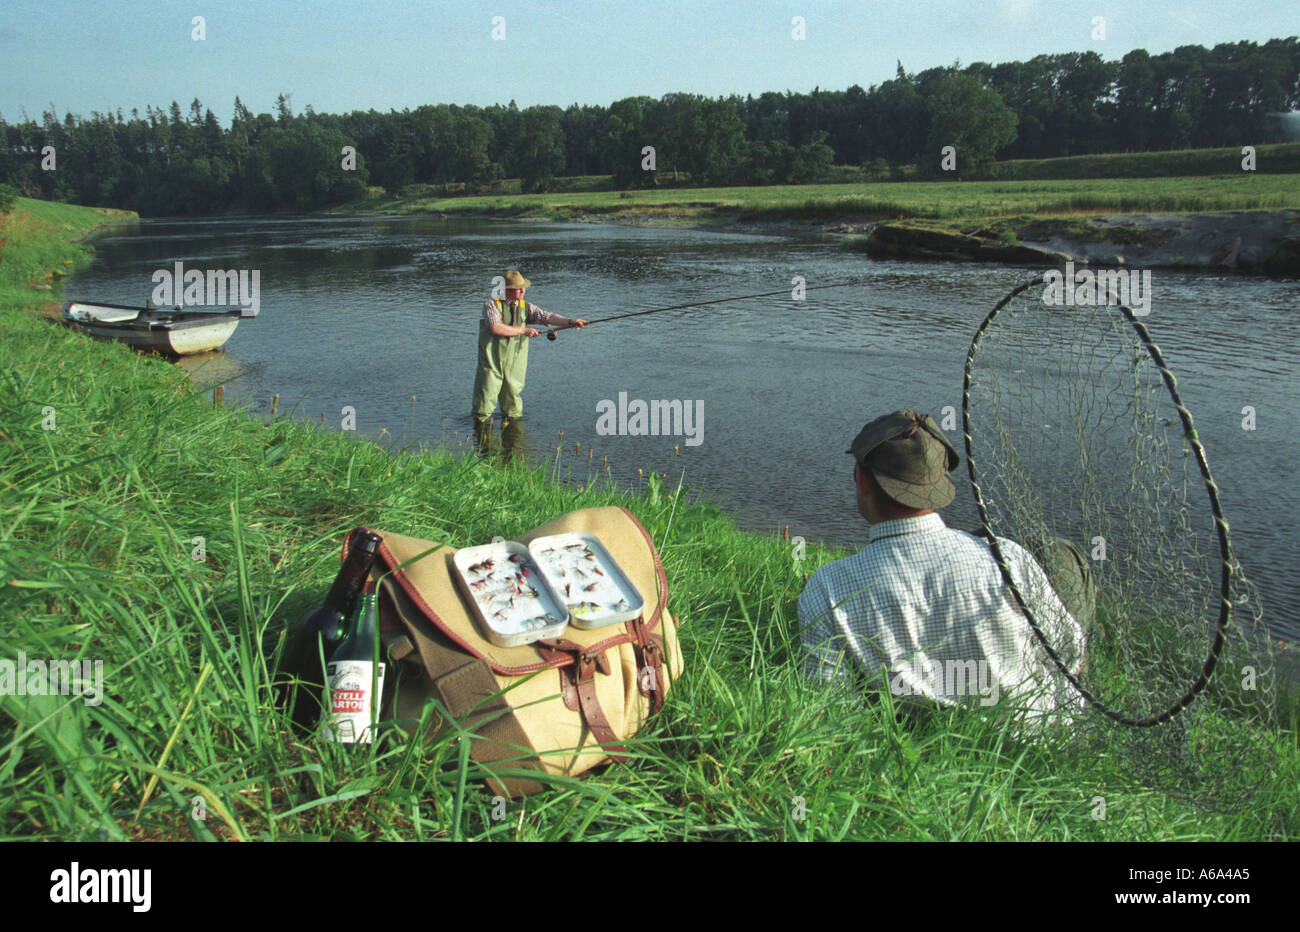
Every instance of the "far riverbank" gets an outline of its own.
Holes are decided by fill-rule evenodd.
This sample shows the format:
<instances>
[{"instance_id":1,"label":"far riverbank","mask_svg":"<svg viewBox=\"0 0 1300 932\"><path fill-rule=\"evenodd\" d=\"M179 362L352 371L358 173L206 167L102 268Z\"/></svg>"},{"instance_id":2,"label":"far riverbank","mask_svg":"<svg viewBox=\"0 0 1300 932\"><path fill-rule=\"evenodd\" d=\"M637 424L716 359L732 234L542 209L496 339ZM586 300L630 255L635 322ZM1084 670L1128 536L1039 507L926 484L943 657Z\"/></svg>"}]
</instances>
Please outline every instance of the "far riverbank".
<instances>
[{"instance_id":1,"label":"far riverbank","mask_svg":"<svg viewBox=\"0 0 1300 932\"><path fill-rule=\"evenodd\" d=\"M1289 276L1300 275L1300 188L1293 175L1230 175L1168 178L1120 178L1037 181L913 182L687 189L683 188L450 197L375 197L334 209L332 213L434 214L464 218L613 223L828 238L877 256L995 262L1019 265L1058 265L1068 260L1099 265L1238 271Z\"/></svg>"}]
</instances>

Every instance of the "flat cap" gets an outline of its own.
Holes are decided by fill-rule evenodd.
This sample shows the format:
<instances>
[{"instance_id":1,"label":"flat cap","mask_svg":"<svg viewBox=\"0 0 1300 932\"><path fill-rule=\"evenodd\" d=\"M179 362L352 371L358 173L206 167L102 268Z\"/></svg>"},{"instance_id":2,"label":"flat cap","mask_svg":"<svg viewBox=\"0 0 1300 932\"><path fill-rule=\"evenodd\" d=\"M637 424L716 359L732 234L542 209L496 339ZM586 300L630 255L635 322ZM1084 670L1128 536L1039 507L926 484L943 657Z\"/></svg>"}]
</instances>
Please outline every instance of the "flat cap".
<instances>
[{"instance_id":1,"label":"flat cap","mask_svg":"<svg viewBox=\"0 0 1300 932\"><path fill-rule=\"evenodd\" d=\"M938 509L950 504L955 496L955 487L949 475L960 464L960 456L930 415L908 410L900 410L875 419L861 430L847 451L872 475L890 498L909 508Z\"/></svg>"}]
</instances>

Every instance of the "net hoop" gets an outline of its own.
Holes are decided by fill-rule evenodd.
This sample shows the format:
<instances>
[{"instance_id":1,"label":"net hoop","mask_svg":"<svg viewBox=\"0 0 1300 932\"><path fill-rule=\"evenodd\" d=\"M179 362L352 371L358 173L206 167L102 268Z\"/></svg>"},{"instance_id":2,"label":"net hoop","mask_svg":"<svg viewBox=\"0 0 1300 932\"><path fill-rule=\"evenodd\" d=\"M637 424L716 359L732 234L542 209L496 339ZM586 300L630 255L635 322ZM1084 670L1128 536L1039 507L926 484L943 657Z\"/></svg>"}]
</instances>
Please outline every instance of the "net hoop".
<instances>
[{"instance_id":1,"label":"net hoop","mask_svg":"<svg viewBox=\"0 0 1300 932\"><path fill-rule=\"evenodd\" d=\"M1181 421L1185 440L1193 453L1208 495L1219 545L1222 567L1220 586L1220 608L1213 641L1199 674L1185 694L1168 708L1158 714L1140 718L1124 715L1091 693L1075 675L1071 673L1045 635L1014 580L990 522L973 455L970 409L972 373L982 337L1002 309L1017 296L1033 286L1045 284L1039 276L1017 286L998 302L981 324L972 340L965 362L963 386L963 434L971 486L983 533L988 540L997 565L1016 602L1028 621L1036 639L1060 672L1085 701L1115 721L1134 727L1152 727L1170 720L1189 705L1206 686L1217 665L1231 618L1230 585L1233 564L1228 524L1223 515L1217 487L1211 475L1204 449L1194 428L1191 413L1185 406L1177 389L1177 381L1146 328L1124 304L1106 304L1119 312L1137 335L1142 346L1158 370Z\"/></svg>"}]
</instances>

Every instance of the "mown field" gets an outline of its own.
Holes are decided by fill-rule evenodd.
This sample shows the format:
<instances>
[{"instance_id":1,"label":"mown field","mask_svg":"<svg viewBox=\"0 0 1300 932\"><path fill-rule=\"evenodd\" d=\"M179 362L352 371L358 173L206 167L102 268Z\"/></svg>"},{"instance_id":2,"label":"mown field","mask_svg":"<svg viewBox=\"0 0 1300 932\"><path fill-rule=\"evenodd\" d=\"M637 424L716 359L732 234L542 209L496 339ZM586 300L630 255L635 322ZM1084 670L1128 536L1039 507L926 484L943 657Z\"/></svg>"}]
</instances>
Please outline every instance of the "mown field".
<instances>
[{"instance_id":1,"label":"mown field","mask_svg":"<svg viewBox=\"0 0 1300 932\"><path fill-rule=\"evenodd\" d=\"M913 182L581 192L545 194L396 199L379 198L341 208L334 212L378 211L403 213L434 212L456 215L549 220L614 219L651 222L720 223L767 221L850 222L874 219L966 219L1028 214L1053 216L1089 213L1195 212L1292 208L1300 206L1300 185L1292 175L1238 174L1217 176L1029 181Z\"/></svg>"},{"instance_id":2,"label":"mown field","mask_svg":"<svg viewBox=\"0 0 1300 932\"><path fill-rule=\"evenodd\" d=\"M177 367L54 327L28 311L51 294L30 289L42 270L87 261L86 249L67 240L105 218L73 207L22 202L0 268L0 655L104 661L104 702L90 706L77 697L0 695L0 839L558 839L1295 840L1300 834L1295 798L1300 774L1294 703L1284 704L1281 729L1232 722L1275 750L1269 768L1246 765L1201 775L1243 804L1210 806L1139 782L1122 743L1081 745L1068 728L1028 741L990 711L952 712L905 724L892 715L888 690L856 698L801 680L795 604L807 573L840 554L811 545L801 565L781 539L738 532L727 515L653 475L635 489L614 488L580 451L558 450L545 464L507 465L462 449L402 449L282 416L266 420L219 406ZM659 543L670 582L670 607L679 617L687 670L658 719L632 743L632 761L511 804L505 820L492 819L492 799L451 736L426 744L389 731L368 751L349 753L292 727L275 686L289 628L320 600L334 576L342 534L359 523L461 546L521 533L566 510L616 503L630 507Z\"/></svg>"},{"instance_id":3,"label":"mown field","mask_svg":"<svg viewBox=\"0 0 1300 932\"><path fill-rule=\"evenodd\" d=\"M1257 147L1257 172L1242 172L1239 148L1107 155L997 162L986 179L953 181L873 180L868 172L836 165L832 184L691 188L674 183L671 175L661 174L662 187L628 191L613 190L606 175L557 179L552 194L521 194L517 179L493 183L488 194L466 194L463 185L444 192L429 186L410 186L399 196L387 196L378 188L373 198L336 209L332 212L438 212L455 215L557 220L617 219L632 222L711 224L794 221L833 223L888 219L987 220L1018 215L1061 216L1076 214L1256 210L1300 207L1300 142Z\"/></svg>"}]
</instances>

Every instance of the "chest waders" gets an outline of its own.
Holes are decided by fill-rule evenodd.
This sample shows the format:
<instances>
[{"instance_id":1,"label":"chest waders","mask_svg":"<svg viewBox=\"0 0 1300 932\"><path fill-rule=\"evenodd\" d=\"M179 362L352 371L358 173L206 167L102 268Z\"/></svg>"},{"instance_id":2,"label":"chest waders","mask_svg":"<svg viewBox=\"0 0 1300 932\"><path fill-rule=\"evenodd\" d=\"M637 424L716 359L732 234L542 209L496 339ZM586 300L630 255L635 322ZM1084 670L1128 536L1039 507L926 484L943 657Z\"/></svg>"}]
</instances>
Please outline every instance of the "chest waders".
<instances>
[{"instance_id":1,"label":"chest waders","mask_svg":"<svg viewBox=\"0 0 1300 932\"><path fill-rule=\"evenodd\" d=\"M477 420L490 420L499 401L504 418L511 419L522 417L521 394L525 383L529 340L527 336L501 337L493 335L487 320L481 318L478 345L478 361L472 403L472 413ZM511 302L496 300L495 305L501 314L503 324L513 327L527 327L527 305L525 301Z\"/></svg>"}]
</instances>

